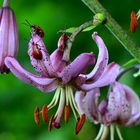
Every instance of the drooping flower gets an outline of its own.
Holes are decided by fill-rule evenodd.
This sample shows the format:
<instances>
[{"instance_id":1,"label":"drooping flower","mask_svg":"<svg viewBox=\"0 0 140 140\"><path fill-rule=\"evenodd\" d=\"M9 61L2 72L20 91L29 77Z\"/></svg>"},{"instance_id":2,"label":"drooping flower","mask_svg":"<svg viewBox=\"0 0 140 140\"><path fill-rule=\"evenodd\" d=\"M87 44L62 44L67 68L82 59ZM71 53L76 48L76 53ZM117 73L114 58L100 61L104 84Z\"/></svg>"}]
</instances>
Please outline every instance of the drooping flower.
<instances>
[{"instance_id":1,"label":"drooping flower","mask_svg":"<svg viewBox=\"0 0 140 140\"><path fill-rule=\"evenodd\" d=\"M11 57L7 57L5 60L6 65L13 73L17 77L27 83L38 88L39 89L44 92L47 93L56 89L55 94L50 104L46 106L43 114L43 118L47 118L48 114L48 110L54 107L59 102L58 108L56 112L50 119L48 128L50 131L53 127L58 128L60 127L60 123L64 109L64 118L67 123L69 118L70 112L70 106L72 110L76 119L76 125L75 132L77 135L83 125L85 121L85 114L78 109L74 97L74 93L78 93L82 91L84 93L92 88L105 86L115 81L116 77L116 69L118 72L118 67L114 62L107 67L108 59L108 52L103 40L99 37L97 33L93 33L93 38L97 44L99 49L99 53L97 61L95 66L91 73L87 75L83 74L89 65L93 65L95 61L95 57L93 53L83 53L78 56L73 62L63 60L63 55L65 50L67 46L66 42L68 38L64 33L58 41L58 47L50 56L48 53L42 40L40 36L33 34L31 39L29 45L28 53L30 57L31 64L40 75L35 75L25 70L18 62L15 58ZM34 117L38 125L39 123L39 109L36 107ZM111 80L108 80L108 76L112 76Z\"/></svg>"},{"instance_id":2,"label":"drooping flower","mask_svg":"<svg viewBox=\"0 0 140 140\"><path fill-rule=\"evenodd\" d=\"M15 16L13 11L9 6L9 0L4 0L2 8L0 10L0 71L1 73L6 72L7 74L9 70L7 68L4 63L4 61L5 57L10 56L15 57L17 53L18 49L18 34L16 21Z\"/></svg>"},{"instance_id":3,"label":"drooping flower","mask_svg":"<svg viewBox=\"0 0 140 140\"><path fill-rule=\"evenodd\" d=\"M123 139L119 130L118 125L125 126L123 127L128 127L139 124L140 122L140 102L139 98L135 92L130 88L129 87L118 82L114 82L112 85L111 89L109 91L107 99L103 100L99 105L98 101L100 94L99 88L96 88L88 93L84 96L80 94L78 95L76 95L76 100L80 107L83 113L85 113L88 118L94 123L97 124L97 123L101 123L101 127L99 132L96 138L95 137L96 140L101 139L106 139L108 132L109 126L110 128L111 140L114 139L114 128L116 128L116 130L120 139L122 140Z\"/></svg>"}]
</instances>

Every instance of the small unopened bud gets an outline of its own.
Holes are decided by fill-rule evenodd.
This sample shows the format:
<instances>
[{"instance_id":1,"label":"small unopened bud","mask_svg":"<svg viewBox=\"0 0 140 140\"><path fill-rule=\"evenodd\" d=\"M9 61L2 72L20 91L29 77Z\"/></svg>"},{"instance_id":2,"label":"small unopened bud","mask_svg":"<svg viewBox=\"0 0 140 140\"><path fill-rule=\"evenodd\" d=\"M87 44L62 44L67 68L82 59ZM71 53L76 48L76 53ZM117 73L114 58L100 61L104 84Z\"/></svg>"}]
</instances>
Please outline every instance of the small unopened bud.
<instances>
[{"instance_id":1,"label":"small unopened bud","mask_svg":"<svg viewBox=\"0 0 140 140\"><path fill-rule=\"evenodd\" d=\"M66 33L62 34L63 35L59 38L58 43L58 48L63 51L64 51L64 50L67 46L68 35L67 37Z\"/></svg>"},{"instance_id":2,"label":"small unopened bud","mask_svg":"<svg viewBox=\"0 0 140 140\"><path fill-rule=\"evenodd\" d=\"M97 13L93 18L93 25L96 26L100 25L101 24L105 24L106 23L106 19L103 13Z\"/></svg>"},{"instance_id":3,"label":"small unopened bud","mask_svg":"<svg viewBox=\"0 0 140 140\"><path fill-rule=\"evenodd\" d=\"M15 57L17 53L18 49L18 34L16 21L15 16L13 11L9 6L9 0L4 0L3 5L3 6L0 10L0 72L6 72L6 73L8 72L8 68L5 66L4 61L5 57L10 56Z\"/></svg>"},{"instance_id":4,"label":"small unopened bud","mask_svg":"<svg viewBox=\"0 0 140 140\"><path fill-rule=\"evenodd\" d=\"M39 114L39 109L40 108L36 107L34 113L34 119L37 125L41 124L40 123L40 114L39 116L40 112Z\"/></svg>"},{"instance_id":5,"label":"small unopened bud","mask_svg":"<svg viewBox=\"0 0 140 140\"><path fill-rule=\"evenodd\" d=\"M54 115L50 118L48 126L48 131L51 131L53 127L54 117Z\"/></svg>"},{"instance_id":6,"label":"small unopened bud","mask_svg":"<svg viewBox=\"0 0 140 140\"><path fill-rule=\"evenodd\" d=\"M48 119L48 110L47 105L44 105L42 108L42 117L44 122L46 122Z\"/></svg>"},{"instance_id":7,"label":"small unopened bud","mask_svg":"<svg viewBox=\"0 0 140 140\"><path fill-rule=\"evenodd\" d=\"M64 111L64 119L66 123L68 122L70 114L70 109L68 105L66 105Z\"/></svg>"},{"instance_id":8,"label":"small unopened bud","mask_svg":"<svg viewBox=\"0 0 140 140\"><path fill-rule=\"evenodd\" d=\"M77 135L79 133L83 126L85 122L86 117L85 114L82 114L77 120L76 124L75 133Z\"/></svg>"}]
</instances>

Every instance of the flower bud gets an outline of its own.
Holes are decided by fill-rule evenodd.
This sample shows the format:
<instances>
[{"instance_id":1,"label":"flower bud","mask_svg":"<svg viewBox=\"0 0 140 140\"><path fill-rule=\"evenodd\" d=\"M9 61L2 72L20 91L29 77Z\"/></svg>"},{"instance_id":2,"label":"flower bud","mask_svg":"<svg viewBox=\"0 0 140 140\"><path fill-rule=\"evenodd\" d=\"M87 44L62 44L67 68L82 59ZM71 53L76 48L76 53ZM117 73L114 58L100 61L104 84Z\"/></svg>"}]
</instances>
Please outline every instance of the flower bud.
<instances>
[{"instance_id":1,"label":"flower bud","mask_svg":"<svg viewBox=\"0 0 140 140\"><path fill-rule=\"evenodd\" d=\"M4 0L2 8L0 10L0 72L4 72L8 73L9 70L8 69L5 65L4 62L5 57L10 56L15 57L17 53L18 47L18 34L16 21L15 16L13 11L9 6L9 0Z\"/></svg>"}]
</instances>

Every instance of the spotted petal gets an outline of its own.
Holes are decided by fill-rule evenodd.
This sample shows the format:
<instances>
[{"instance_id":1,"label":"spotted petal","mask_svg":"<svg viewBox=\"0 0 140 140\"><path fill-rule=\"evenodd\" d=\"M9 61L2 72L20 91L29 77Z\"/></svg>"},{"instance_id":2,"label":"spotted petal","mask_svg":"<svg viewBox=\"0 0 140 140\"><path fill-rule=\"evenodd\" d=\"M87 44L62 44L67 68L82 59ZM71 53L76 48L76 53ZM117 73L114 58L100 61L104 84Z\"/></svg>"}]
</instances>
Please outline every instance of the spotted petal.
<instances>
[{"instance_id":1,"label":"spotted petal","mask_svg":"<svg viewBox=\"0 0 140 140\"><path fill-rule=\"evenodd\" d=\"M21 66L20 65L16 59L12 57L6 57L5 62L6 65L16 77L23 81L24 81L24 82L36 87L41 90L47 92L47 91L51 91L55 89L57 87L58 83L56 83L56 79L54 78L49 78L37 76L27 71ZM46 89L49 87L49 90ZM51 88L50 86L51 84Z\"/></svg>"},{"instance_id":2,"label":"spotted petal","mask_svg":"<svg viewBox=\"0 0 140 140\"><path fill-rule=\"evenodd\" d=\"M96 64L94 68L90 73L86 75L87 77L87 79L92 79L92 81L95 81L101 76L105 69L108 63L108 51L102 39L98 36L97 32L94 32L94 34L92 36L96 43L99 49L98 59L97 60Z\"/></svg>"},{"instance_id":3,"label":"spotted petal","mask_svg":"<svg viewBox=\"0 0 140 140\"><path fill-rule=\"evenodd\" d=\"M98 123L99 116L98 105L98 99L100 95L100 92L98 88L96 88L86 93L86 95L83 100L83 105L84 111L89 120L90 120L95 123Z\"/></svg>"},{"instance_id":4,"label":"spotted petal","mask_svg":"<svg viewBox=\"0 0 140 140\"><path fill-rule=\"evenodd\" d=\"M126 125L129 126L136 124L134 125L139 124L140 124L140 100L138 96L132 89L125 85L123 85L124 91L125 91L127 100L128 100L131 107L131 117L127 123Z\"/></svg>"},{"instance_id":5,"label":"spotted petal","mask_svg":"<svg viewBox=\"0 0 140 140\"><path fill-rule=\"evenodd\" d=\"M76 91L75 98L76 103L79 111L80 111L81 114L84 114L85 113L83 109L83 100L85 95L84 92L80 91Z\"/></svg>"},{"instance_id":6,"label":"spotted petal","mask_svg":"<svg viewBox=\"0 0 140 140\"><path fill-rule=\"evenodd\" d=\"M63 83L67 83L68 82L73 78L77 77L79 74L84 72L88 67L90 65L94 63L94 57L93 53L83 53L81 54L70 64L64 69L64 72L63 70L60 76L62 77L62 79Z\"/></svg>"},{"instance_id":7,"label":"spotted petal","mask_svg":"<svg viewBox=\"0 0 140 140\"><path fill-rule=\"evenodd\" d=\"M121 84L117 82L116 81L113 85L111 92L109 94L108 101L108 105L107 109L108 113L106 115L108 122L114 122L122 124L125 124L129 119L131 115L131 107L128 100L127 101L127 97L122 84Z\"/></svg>"},{"instance_id":8,"label":"spotted petal","mask_svg":"<svg viewBox=\"0 0 140 140\"><path fill-rule=\"evenodd\" d=\"M29 42L28 54L29 54L32 66L34 67L36 71L40 73L40 74L44 76L45 74L45 76L50 75L54 75L54 73L55 75L54 70L51 63L49 54L48 53L42 40L41 37L40 37L37 35L33 35L30 41ZM39 53L38 55L40 55L40 57L38 60L36 57L35 58L33 54L35 53L36 50L38 54Z\"/></svg>"},{"instance_id":9,"label":"spotted petal","mask_svg":"<svg viewBox=\"0 0 140 140\"><path fill-rule=\"evenodd\" d=\"M114 63L109 64L106 69L102 75L96 82L92 82L85 84L84 84L80 87L84 90L90 90L97 87L101 87L106 86L114 82L116 79L119 73L120 67L119 65L113 62Z\"/></svg>"}]
</instances>

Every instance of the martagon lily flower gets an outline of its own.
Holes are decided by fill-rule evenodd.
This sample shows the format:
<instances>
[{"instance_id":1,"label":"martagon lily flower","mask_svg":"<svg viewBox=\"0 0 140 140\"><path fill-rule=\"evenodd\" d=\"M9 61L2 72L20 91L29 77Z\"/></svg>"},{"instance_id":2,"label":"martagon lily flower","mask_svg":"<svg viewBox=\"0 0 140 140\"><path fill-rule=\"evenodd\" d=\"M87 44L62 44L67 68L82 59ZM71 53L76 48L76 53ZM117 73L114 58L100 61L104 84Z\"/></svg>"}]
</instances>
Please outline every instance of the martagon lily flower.
<instances>
[{"instance_id":1,"label":"martagon lily flower","mask_svg":"<svg viewBox=\"0 0 140 140\"><path fill-rule=\"evenodd\" d=\"M15 16L13 11L9 6L9 0L4 0L2 8L0 10L0 72L3 73L8 73L9 71L7 67L5 65L4 61L5 57L10 56L15 57L17 53L18 49L18 34L16 21Z\"/></svg>"},{"instance_id":2,"label":"martagon lily flower","mask_svg":"<svg viewBox=\"0 0 140 140\"><path fill-rule=\"evenodd\" d=\"M129 127L131 126L140 124L140 102L139 98L135 92L129 87L125 85L118 82L114 82L111 86L111 88L109 91L107 99L103 100L99 105L98 101L100 94L100 92L98 88L96 88L89 93L88 93L84 96L85 95L77 94L76 96L76 100L79 107L80 105L81 112L85 113L89 120L96 124L101 122L101 126L98 134L95 140L104 139L106 139L108 132L109 126L110 128L110 132L111 140L114 140L114 128L116 128L117 133L120 139L121 140L123 140L118 125L120 125L124 127Z\"/></svg>"},{"instance_id":3,"label":"martagon lily flower","mask_svg":"<svg viewBox=\"0 0 140 140\"><path fill-rule=\"evenodd\" d=\"M28 52L32 65L35 69L40 75L35 75L25 70L14 57L6 57L5 62L6 66L12 71L15 76L27 83L31 85L36 87L42 91L46 93L56 90L53 99L49 105L44 105L41 112L44 121L48 120L48 111L52 108L59 102L58 108L56 112L50 119L48 129L51 131L52 127L59 128L62 116L64 109L64 118L67 123L69 118L70 112L70 106L72 110L76 119L76 125L75 132L77 135L83 125L85 121L85 114L78 109L74 97L74 93L85 93L89 90L95 87L100 87L105 86L115 81L116 77L116 70L118 66L114 62L107 67L108 61L108 52L103 40L99 37L97 33L93 33L93 37L99 49L99 53L98 58L96 64L91 73L87 74L83 74L89 65L93 65L95 61L95 55L92 53L83 53L78 56L73 62L67 62L63 59L63 55L67 46L67 40L68 38L64 33L60 38L58 42L58 48L50 55L49 55L41 38L37 35L33 35L29 43L29 47ZM39 113L39 109L38 106L35 110L34 117L37 124L41 123L40 122ZM112 76L111 80L107 77Z\"/></svg>"}]
</instances>

